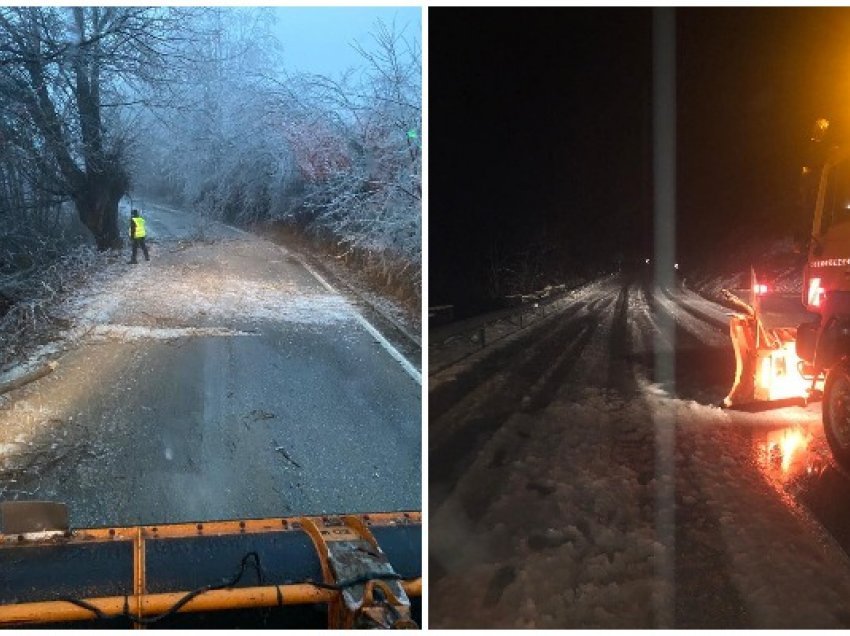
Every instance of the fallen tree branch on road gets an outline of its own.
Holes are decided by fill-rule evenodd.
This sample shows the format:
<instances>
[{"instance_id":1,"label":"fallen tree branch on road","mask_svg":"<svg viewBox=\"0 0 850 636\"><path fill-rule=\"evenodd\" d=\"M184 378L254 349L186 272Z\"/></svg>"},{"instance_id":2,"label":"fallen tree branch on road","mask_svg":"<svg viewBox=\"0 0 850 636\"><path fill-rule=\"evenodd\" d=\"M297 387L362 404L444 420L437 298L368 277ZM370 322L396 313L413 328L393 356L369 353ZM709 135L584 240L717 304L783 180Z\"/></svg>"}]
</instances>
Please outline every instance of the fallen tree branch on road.
<instances>
[{"instance_id":1,"label":"fallen tree branch on road","mask_svg":"<svg viewBox=\"0 0 850 636\"><path fill-rule=\"evenodd\" d=\"M58 362L51 361L28 373L8 381L0 383L0 395L4 394L33 382L46 376L53 372L58 366Z\"/></svg>"}]
</instances>

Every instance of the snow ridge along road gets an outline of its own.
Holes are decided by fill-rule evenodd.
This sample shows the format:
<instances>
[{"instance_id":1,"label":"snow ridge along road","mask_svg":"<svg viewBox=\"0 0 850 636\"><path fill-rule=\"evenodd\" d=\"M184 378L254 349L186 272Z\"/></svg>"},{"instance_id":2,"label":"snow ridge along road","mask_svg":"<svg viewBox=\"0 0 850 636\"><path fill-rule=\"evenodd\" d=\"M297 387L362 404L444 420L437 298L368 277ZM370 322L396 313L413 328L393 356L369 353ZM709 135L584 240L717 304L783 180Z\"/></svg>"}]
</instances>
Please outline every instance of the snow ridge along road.
<instances>
[{"instance_id":1,"label":"snow ridge along road","mask_svg":"<svg viewBox=\"0 0 850 636\"><path fill-rule=\"evenodd\" d=\"M348 299L321 285L294 256L278 246L241 231L198 219L168 207L141 205L148 227L152 262L133 266L118 262L109 266L61 308L72 325L65 352L55 373L7 395L0 409L0 499L52 499L68 503L74 526L165 523L183 521L421 508L421 396L415 377L390 350Z\"/></svg>"},{"instance_id":2,"label":"snow ridge along road","mask_svg":"<svg viewBox=\"0 0 850 636\"><path fill-rule=\"evenodd\" d=\"M433 376L429 387L430 561L429 623L435 627L648 628L817 628L850 626L850 561L845 554L850 543L850 516L843 510L850 494L826 459L817 406L793 407L757 413L721 410L715 406L731 387L735 357L722 327L726 310L683 288L660 289L649 279L626 275L596 281L574 292L561 311ZM670 473L665 475L656 442L672 431L675 440ZM654 380L657 360L676 369L671 384Z\"/></svg>"}]
</instances>

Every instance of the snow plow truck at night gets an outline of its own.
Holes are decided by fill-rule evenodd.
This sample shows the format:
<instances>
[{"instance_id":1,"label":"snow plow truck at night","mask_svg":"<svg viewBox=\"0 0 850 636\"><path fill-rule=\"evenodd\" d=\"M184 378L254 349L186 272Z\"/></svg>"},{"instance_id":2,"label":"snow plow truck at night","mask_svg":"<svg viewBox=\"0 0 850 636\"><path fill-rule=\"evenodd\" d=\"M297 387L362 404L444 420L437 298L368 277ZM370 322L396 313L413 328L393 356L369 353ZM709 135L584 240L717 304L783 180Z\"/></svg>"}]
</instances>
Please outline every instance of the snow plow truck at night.
<instances>
[{"instance_id":1,"label":"snow plow truck at night","mask_svg":"<svg viewBox=\"0 0 850 636\"><path fill-rule=\"evenodd\" d=\"M840 144L826 119L815 122L809 160L802 170L801 202L812 214L810 236L800 247L808 254L802 275L802 296L774 292L755 270L750 273L749 298L744 299L724 289L725 298L739 310L731 319L730 328L736 359L736 375L733 387L723 404L730 407L761 401L773 401L822 399L822 416L825 436L835 459L845 468L850 469L850 146L842 136Z\"/></svg>"}]
</instances>

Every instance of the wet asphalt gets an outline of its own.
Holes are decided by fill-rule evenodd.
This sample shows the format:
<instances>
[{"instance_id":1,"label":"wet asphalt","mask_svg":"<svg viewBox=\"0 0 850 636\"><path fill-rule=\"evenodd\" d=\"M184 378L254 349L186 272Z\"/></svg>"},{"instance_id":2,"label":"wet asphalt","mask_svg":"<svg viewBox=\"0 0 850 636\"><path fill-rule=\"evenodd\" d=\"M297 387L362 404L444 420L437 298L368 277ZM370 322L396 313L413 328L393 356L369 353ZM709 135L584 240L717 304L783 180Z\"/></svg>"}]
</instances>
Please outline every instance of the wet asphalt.
<instances>
[{"instance_id":1,"label":"wet asphalt","mask_svg":"<svg viewBox=\"0 0 850 636\"><path fill-rule=\"evenodd\" d=\"M144 524L333 513L421 509L421 387L354 318L324 324L265 320L259 324L226 326L246 329L251 335L83 343L62 357L58 371L21 391L5 409L14 411L15 402L26 405L27 412L46 414L30 439L29 448L53 449L16 484L28 497L67 502L74 527ZM194 220L177 212L147 206L145 210L152 241L152 269L167 242L182 239L198 227ZM320 285L296 260L289 258L256 264L299 287ZM219 226L220 234L232 240L258 240ZM204 248L215 257L216 243Z\"/></svg>"}]
</instances>

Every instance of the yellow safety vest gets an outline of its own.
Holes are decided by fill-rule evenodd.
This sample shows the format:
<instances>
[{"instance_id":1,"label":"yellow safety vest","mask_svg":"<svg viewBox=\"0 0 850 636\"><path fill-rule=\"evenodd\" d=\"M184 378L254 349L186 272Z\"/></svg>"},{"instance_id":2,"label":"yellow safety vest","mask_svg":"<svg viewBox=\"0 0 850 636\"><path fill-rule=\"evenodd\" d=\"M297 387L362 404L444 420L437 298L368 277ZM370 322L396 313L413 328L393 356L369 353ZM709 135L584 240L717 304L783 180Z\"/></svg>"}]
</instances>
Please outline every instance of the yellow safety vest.
<instances>
[{"instance_id":1,"label":"yellow safety vest","mask_svg":"<svg viewBox=\"0 0 850 636\"><path fill-rule=\"evenodd\" d=\"M144 219L141 217L132 217L131 220L135 222L135 238L143 238L146 236L145 223ZM132 234L130 238L133 238Z\"/></svg>"}]
</instances>

